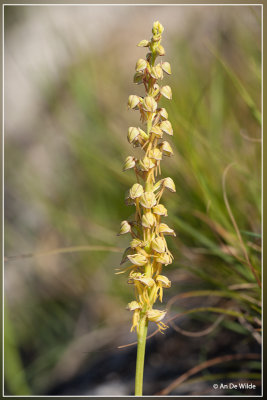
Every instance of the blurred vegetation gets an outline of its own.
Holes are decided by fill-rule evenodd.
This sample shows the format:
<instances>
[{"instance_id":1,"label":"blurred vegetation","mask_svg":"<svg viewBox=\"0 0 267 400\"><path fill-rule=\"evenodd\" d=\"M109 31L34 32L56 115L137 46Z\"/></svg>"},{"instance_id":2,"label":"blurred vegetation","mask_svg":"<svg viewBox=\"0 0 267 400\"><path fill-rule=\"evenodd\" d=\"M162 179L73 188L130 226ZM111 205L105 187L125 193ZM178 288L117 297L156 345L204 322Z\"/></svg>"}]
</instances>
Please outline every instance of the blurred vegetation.
<instances>
[{"instance_id":1,"label":"blurred vegetation","mask_svg":"<svg viewBox=\"0 0 267 400\"><path fill-rule=\"evenodd\" d=\"M6 256L31 252L38 253L69 246L106 246L106 251L84 251L7 260L5 277L10 278L6 286L6 390L8 394L46 393L53 369L75 336L100 328L130 323L130 317L124 309L127 302L132 299L132 289L127 287L124 276L114 276L114 268L120 263L120 248L124 248L127 240L116 235L121 220L128 218L132 210L124 204L124 193L135 180L131 172L122 173L122 161L132 151L126 139L127 129L134 117L126 109L127 96L140 90L130 83L133 73L133 63L123 69L122 61L118 61L123 49L115 44L94 55L83 54L64 70L56 83L44 80L40 88L45 100L37 134L30 144L6 137L6 166L5 170L6 192ZM164 302L187 291L191 301L173 302L172 311L179 312L196 307L215 307L226 310L234 310L239 316L225 316L218 326L243 334L247 344L258 342L261 314L261 298L260 289L251 270L259 277L261 269L261 99L261 58L260 25L257 12L251 10L252 23L244 26L241 19L227 25L226 20L221 19L212 35L203 42L195 35L191 24L184 33L169 38L166 60L171 61L172 75L168 79L173 91L173 101L164 102L174 129L173 145L175 154L171 161L165 160L162 175L174 178L178 194L166 197L170 226L176 230L177 237L168 241L176 261L167 269L174 284ZM204 322L214 323L218 313L195 313L188 316L201 327ZM242 361L242 371L252 378L261 366L250 361ZM35 167L36 159L42 161L42 151L45 151L49 169L42 174ZM208 347L201 352L201 361L209 356ZM133 47L135 58L142 57L141 50ZM109 251L109 247L115 247L114 253ZM34 148L37 155L32 157Z\"/></svg>"}]
</instances>

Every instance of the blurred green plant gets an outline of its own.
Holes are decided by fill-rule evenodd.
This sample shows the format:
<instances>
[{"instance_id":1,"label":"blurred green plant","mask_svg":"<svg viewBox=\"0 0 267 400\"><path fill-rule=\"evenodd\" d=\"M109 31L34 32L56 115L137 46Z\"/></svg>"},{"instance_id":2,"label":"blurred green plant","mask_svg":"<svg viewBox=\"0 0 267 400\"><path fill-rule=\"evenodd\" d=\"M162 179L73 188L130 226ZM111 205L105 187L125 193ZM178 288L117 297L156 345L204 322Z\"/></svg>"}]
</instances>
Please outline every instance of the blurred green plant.
<instances>
[{"instance_id":1,"label":"blurred green plant","mask_svg":"<svg viewBox=\"0 0 267 400\"><path fill-rule=\"evenodd\" d=\"M19 347L16 341L16 335L13 329L12 325L9 320L7 306L4 313L5 318L4 323L5 328L4 337L5 373L5 377L8 387L10 391L13 395L30 395L31 393L29 386L27 382L24 368L19 351Z\"/></svg>"}]
</instances>

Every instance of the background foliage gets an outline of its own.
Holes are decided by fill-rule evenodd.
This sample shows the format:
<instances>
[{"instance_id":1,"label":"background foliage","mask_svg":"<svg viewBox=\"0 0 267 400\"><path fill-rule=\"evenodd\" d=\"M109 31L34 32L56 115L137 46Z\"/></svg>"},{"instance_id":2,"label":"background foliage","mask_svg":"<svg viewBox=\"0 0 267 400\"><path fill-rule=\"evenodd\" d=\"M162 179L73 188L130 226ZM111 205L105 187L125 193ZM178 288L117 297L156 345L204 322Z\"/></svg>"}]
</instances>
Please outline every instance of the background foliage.
<instances>
[{"instance_id":1,"label":"background foliage","mask_svg":"<svg viewBox=\"0 0 267 400\"><path fill-rule=\"evenodd\" d=\"M164 161L163 176L171 176L175 182L178 195L166 197L170 225L176 230L177 237L168 240L176 260L166 271L173 284L163 301L169 305L169 318L180 312L198 307L216 307L217 311L191 313L176 321L180 328L197 333L217 322L211 332L200 339L184 336L170 327L166 336L156 340L164 347L148 347L148 352L154 356L148 367L158 371L163 360L170 370L153 383L147 373L147 395L162 389L174 378L193 366L219 354L220 341L226 335L232 343L226 346L229 354L260 353L260 290L251 269L260 277L261 258L261 17L259 7L163 7L131 7L5 7L5 202L5 356L6 394L45 394L49 393L108 394L131 394L134 369L125 384L121 368L134 358L134 349L117 350L116 346L134 341L134 335L130 334L130 316L124 307L132 298L132 288L127 286L125 276L113 274L128 239L116 237L121 219L127 219L132 211L124 203L124 193L134 181L134 175L122 172L122 162L131 150L126 138L127 128L137 122L133 113L127 112L126 102L129 94L141 94L132 81L136 59L144 56L142 49L135 47L139 40L150 37L149 28L158 18L165 28L163 44L173 72L168 81L173 91L173 100L165 104L175 132L173 138L174 158ZM188 394L200 394L200 389L212 393L211 385L203 388L199 383L214 379L209 374L231 379L238 377L256 381L259 387L260 361L245 360L237 364L227 364L223 370L203 370L196 387L193 382L171 393ZM106 378L96 380L102 373L101 360L107 360L112 352L116 361ZM185 345L173 360L166 343L176 349L185 340ZM87 371L86 383L81 377L82 371ZM97 364L96 377L91 370Z\"/></svg>"}]
</instances>

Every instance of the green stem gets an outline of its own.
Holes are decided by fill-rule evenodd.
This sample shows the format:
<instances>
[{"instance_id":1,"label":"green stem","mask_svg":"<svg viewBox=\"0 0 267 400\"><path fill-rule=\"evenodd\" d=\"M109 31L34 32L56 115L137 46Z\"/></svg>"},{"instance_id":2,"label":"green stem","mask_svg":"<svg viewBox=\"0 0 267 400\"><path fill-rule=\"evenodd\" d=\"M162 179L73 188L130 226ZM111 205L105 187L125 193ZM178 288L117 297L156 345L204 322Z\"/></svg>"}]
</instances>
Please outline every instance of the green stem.
<instances>
[{"instance_id":1,"label":"green stem","mask_svg":"<svg viewBox=\"0 0 267 400\"><path fill-rule=\"evenodd\" d=\"M143 378L144 364L145 354L146 340L148 324L148 321L145 315L144 315L140 322L139 327L138 337L137 352L136 366L135 387L135 395L138 396L142 396L143 388Z\"/></svg>"}]
</instances>

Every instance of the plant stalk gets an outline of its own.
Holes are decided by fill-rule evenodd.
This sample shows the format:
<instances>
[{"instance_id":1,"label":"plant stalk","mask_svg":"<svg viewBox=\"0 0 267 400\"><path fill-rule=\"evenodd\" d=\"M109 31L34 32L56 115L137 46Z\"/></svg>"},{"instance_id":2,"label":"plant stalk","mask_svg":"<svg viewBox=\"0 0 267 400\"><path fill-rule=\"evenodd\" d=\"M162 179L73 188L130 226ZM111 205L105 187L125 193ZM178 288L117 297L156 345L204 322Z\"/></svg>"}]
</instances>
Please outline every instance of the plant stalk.
<instances>
[{"instance_id":1,"label":"plant stalk","mask_svg":"<svg viewBox=\"0 0 267 400\"><path fill-rule=\"evenodd\" d=\"M124 269L131 269L129 283L134 283L136 300L129 303L127 308L133 312L131 331L137 330L137 348L135 386L135 396L142 396L143 388L143 380L146 340L149 321L156 323L160 331L167 329L167 325L161 322L167 311L154 309L153 306L158 297L162 302L162 286L167 287L171 286L170 280L161 274L162 264L168 265L173 261L163 234L174 233L166 224L161 223L160 216L167 216L167 211L163 205L158 203L165 188L175 192L175 184L170 177L156 181L156 177L160 171L160 161L163 155L172 155L172 149L166 140L158 144L158 139L163 137L163 133L174 134L165 108L158 108L158 101L162 95L171 100L172 95L171 88L167 85L160 87L157 81L163 78L163 73L172 74L169 62L160 63L154 66L156 57L165 54L164 49L161 45L161 35L164 29L158 20L153 25L152 31L153 35L150 42L144 40L139 43L138 47L149 47L149 51L145 59L139 59L136 64L136 73L134 77L134 83L143 83L145 87L145 97L130 95L128 101L128 107L140 111L142 123L146 124L146 132L138 127L128 127L128 140L135 147L141 147L145 153L144 158L138 159L131 156L126 158L124 170L134 168L138 183L134 184L128 192L126 199L129 205L136 204L135 221L122 221L120 234L131 233L133 239L130 246L126 251L127 258L134 264ZM144 185L139 184L139 176L143 179Z\"/></svg>"},{"instance_id":2,"label":"plant stalk","mask_svg":"<svg viewBox=\"0 0 267 400\"><path fill-rule=\"evenodd\" d=\"M138 339L137 350L136 369L135 384L135 396L142 396L143 390L143 380L144 362L145 356L146 340L148 324L148 319L147 321L146 315L144 315L140 322L139 327Z\"/></svg>"}]
</instances>

